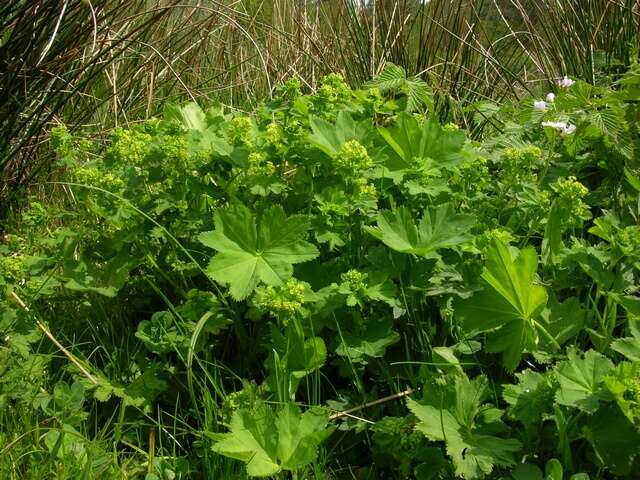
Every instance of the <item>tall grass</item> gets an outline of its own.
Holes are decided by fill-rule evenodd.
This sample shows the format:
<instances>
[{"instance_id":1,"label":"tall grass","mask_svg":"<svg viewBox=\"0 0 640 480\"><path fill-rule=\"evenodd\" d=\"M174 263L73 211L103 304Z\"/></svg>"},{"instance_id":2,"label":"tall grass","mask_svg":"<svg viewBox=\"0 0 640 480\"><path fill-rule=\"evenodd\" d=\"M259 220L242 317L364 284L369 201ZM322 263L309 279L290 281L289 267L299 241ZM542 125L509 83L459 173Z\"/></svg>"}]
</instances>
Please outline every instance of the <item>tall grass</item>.
<instances>
[{"instance_id":1,"label":"tall grass","mask_svg":"<svg viewBox=\"0 0 640 480\"><path fill-rule=\"evenodd\" d=\"M365 83L390 61L427 80L439 95L437 105L442 117L460 112L456 105L515 97L567 72L593 82L596 69L626 61L640 34L640 6L636 0L476 0L383 0L364 2L349 0L302 1L290 0L223 0L210 2L169 0L6 0L0 8L0 218L7 213L10 203L22 198L36 176L48 173L51 163L43 148L49 128L57 123L99 131L159 114L167 101L197 100L205 104L217 100L232 108L249 109L271 94L274 85L293 75L311 90L326 72L340 72L354 85Z\"/></svg>"},{"instance_id":2,"label":"tall grass","mask_svg":"<svg viewBox=\"0 0 640 480\"><path fill-rule=\"evenodd\" d=\"M628 65L629 57L638 45L640 30L640 3L636 0L572 0L566 1L546 0L531 2L520 0L511 0L512 8L517 11L519 26L526 34L524 44L537 68L543 71L556 74L569 73L590 82L595 82L597 71L614 69L618 65Z\"/></svg>"}]
</instances>

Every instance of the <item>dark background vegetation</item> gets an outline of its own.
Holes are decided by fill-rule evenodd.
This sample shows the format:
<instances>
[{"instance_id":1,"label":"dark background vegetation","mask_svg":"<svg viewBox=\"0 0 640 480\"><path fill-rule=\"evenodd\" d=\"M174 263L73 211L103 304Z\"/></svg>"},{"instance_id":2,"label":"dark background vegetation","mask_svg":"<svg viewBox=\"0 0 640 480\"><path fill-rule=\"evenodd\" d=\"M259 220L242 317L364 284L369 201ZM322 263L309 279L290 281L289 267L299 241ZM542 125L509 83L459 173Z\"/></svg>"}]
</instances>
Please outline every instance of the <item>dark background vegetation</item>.
<instances>
[{"instance_id":1,"label":"dark background vegetation","mask_svg":"<svg viewBox=\"0 0 640 480\"><path fill-rule=\"evenodd\" d=\"M351 0L230 0L203 2L192 0L7 0L0 7L0 218L5 218L51 171L51 159L44 148L50 128L61 123L98 134L114 126L125 125L157 115L168 101L196 100L205 105L217 100L234 109L250 110L272 94L274 86L294 76L310 91L327 72L340 72L353 85L363 84L390 61L428 81L438 94L436 105L442 117L465 114L458 106L484 100L501 100L540 88L547 81L566 73L594 82L596 70L627 63L632 42L639 35L640 13L637 0L570 0L565 2L517 0L383 0L370 3Z\"/></svg>"}]
</instances>

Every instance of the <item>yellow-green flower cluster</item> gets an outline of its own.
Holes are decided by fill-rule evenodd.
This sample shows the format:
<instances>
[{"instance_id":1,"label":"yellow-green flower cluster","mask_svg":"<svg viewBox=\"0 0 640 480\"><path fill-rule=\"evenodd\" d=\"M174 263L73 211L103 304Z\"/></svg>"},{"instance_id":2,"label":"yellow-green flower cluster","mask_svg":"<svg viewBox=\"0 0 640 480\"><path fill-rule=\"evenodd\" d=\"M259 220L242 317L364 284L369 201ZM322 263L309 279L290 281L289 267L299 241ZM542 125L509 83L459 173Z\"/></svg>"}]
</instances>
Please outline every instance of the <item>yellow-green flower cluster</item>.
<instances>
[{"instance_id":1,"label":"yellow-green flower cluster","mask_svg":"<svg viewBox=\"0 0 640 480\"><path fill-rule=\"evenodd\" d=\"M161 151L165 155L172 167L178 167L185 168L189 165L190 157L188 149L188 143L186 137L182 135L170 135L166 136L163 136L160 146Z\"/></svg>"},{"instance_id":2,"label":"yellow-green flower cluster","mask_svg":"<svg viewBox=\"0 0 640 480\"><path fill-rule=\"evenodd\" d=\"M242 380L243 387L241 390L228 393L223 398L221 412L223 421L230 423L232 415L235 410L247 408L252 408L264 392L265 386L257 386L252 381L251 383L247 380Z\"/></svg>"},{"instance_id":3,"label":"yellow-green flower cluster","mask_svg":"<svg viewBox=\"0 0 640 480\"><path fill-rule=\"evenodd\" d=\"M483 250L491 244L494 239L502 243L510 244L513 239L513 235L508 231L504 229L500 228L494 228L484 232L480 235L476 237L475 244L479 249Z\"/></svg>"},{"instance_id":4,"label":"yellow-green flower cluster","mask_svg":"<svg viewBox=\"0 0 640 480\"><path fill-rule=\"evenodd\" d=\"M121 178L111 173L106 173L95 167L86 166L77 168L74 172L75 178L78 183L99 187L111 192L116 191L123 187L124 183Z\"/></svg>"},{"instance_id":5,"label":"yellow-green flower cluster","mask_svg":"<svg viewBox=\"0 0 640 480\"><path fill-rule=\"evenodd\" d=\"M142 165L150 151L150 147L151 135L131 129L116 128L112 135L112 145L107 151L107 156L116 163L135 165Z\"/></svg>"},{"instance_id":6,"label":"yellow-green flower cluster","mask_svg":"<svg viewBox=\"0 0 640 480\"><path fill-rule=\"evenodd\" d=\"M258 306L263 309L268 311L276 316L289 316L297 312L301 307L304 302L305 292L305 285L295 279L290 279L283 285L279 287L268 286L265 290L258 295L257 302Z\"/></svg>"},{"instance_id":7,"label":"yellow-green flower cluster","mask_svg":"<svg viewBox=\"0 0 640 480\"><path fill-rule=\"evenodd\" d=\"M634 250L637 250L640 254L640 227L636 226L628 226L623 229L617 232L615 236L616 242L622 245L627 246Z\"/></svg>"},{"instance_id":8,"label":"yellow-green flower cluster","mask_svg":"<svg viewBox=\"0 0 640 480\"><path fill-rule=\"evenodd\" d=\"M537 204L532 209L541 216L545 217L549 212L552 202L552 198L550 192L546 191L540 191L537 196Z\"/></svg>"},{"instance_id":9,"label":"yellow-green flower cluster","mask_svg":"<svg viewBox=\"0 0 640 480\"><path fill-rule=\"evenodd\" d=\"M528 164L535 160L539 159L543 153L539 147L533 145L529 145L525 147L511 147L506 149L503 154L506 160L513 162L522 162Z\"/></svg>"},{"instance_id":10,"label":"yellow-green flower cluster","mask_svg":"<svg viewBox=\"0 0 640 480\"><path fill-rule=\"evenodd\" d=\"M368 275L355 269L351 269L341 275L342 282L348 284L350 290L355 292L367 289L366 280Z\"/></svg>"},{"instance_id":11,"label":"yellow-green flower cluster","mask_svg":"<svg viewBox=\"0 0 640 480\"><path fill-rule=\"evenodd\" d=\"M422 125L424 123L426 119L426 115L423 113L417 112L415 112L410 115Z\"/></svg>"},{"instance_id":12,"label":"yellow-green flower cluster","mask_svg":"<svg viewBox=\"0 0 640 480\"><path fill-rule=\"evenodd\" d=\"M570 176L566 178L560 178L552 186L558 197L558 201L562 202L562 206L569 212L569 215L575 219L586 219L590 218L589 208L582 200L589 192L587 188L577 180L575 176Z\"/></svg>"},{"instance_id":13,"label":"yellow-green flower cluster","mask_svg":"<svg viewBox=\"0 0 640 480\"><path fill-rule=\"evenodd\" d=\"M283 131L281 126L274 122L272 122L266 127L265 136L265 140L270 144L275 146L279 146L281 144L283 136Z\"/></svg>"},{"instance_id":14,"label":"yellow-green flower cluster","mask_svg":"<svg viewBox=\"0 0 640 480\"><path fill-rule=\"evenodd\" d=\"M487 159L479 156L466 162L460 166L458 174L453 176L452 181L455 183L463 185L467 190L475 191L481 189L484 184L489 180L489 171Z\"/></svg>"},{"instance_id":15,"label":"yellow-green flower cluster","mask_svg":"<svg viewBox=\"0 0 640 480\"><path fill-rule=\"evenodd\" d=\"M240 144L251 145L253 142L253 134L252 136L254 125L250 116L235 116L227 125L227 135L230 142L234 144Z\"/></svg>"},{"instance_id":16,"label":"yellow-green flower cluster","mask_svg":"<svg viewBox=\"0 0 640 480\"><path fill-rule=\"evenodd\" d=\"M559 178L554 186L554 190L562 197L568 199L581 199L588 193L588 189L582 184L577 180L575 176L570 176L566 178Z\"/></svg>"},{"instance_id":17,"label":"yellow-green flower cluster","mask_svg":"<svg viewBox=\"0 0 640 480\"><path fill-rule=\"evenodd\" d=\"M48 215L45 207L39 202L30 202L29 209L22 213L22 218L23 222L28 225L33 226L38 225L42 225L46 220Z\"/></svg>"},{"instance_id":18,"label":"yellow-green flower cluster","mask_svg":"<svg viewBox=\"0 0 640 480\"><path fill-rule=\"evenodd\" d=\"M52 277L48 277L36 276L27 280L24 286L25 290L30 294L42 293L47 290L59 284L57 280Z\"/></svg>"},{"instance_id":19,"label":"yellow-green flower cluster","mask_svg":"<svg viewBox=\"0 0 640 480\"><path fill-rule=\"evenodd\" d=\"M291 97L295 97L300 95L301 91L301 83L299 79L295 78L289 78L284 84L282 88L284 94Z\"/></svg>"},{"instance_id":20,"label":"yellow-green flower cluster","mask_svg":"<svg viewBox=\"0 0 640 480\"><path fill-rule=\"evenodd\" d=\"M636 402L636 406L640 408L640 375L639 375L634 378L630 378L628 382L628 385L629 389L632 393Z\"/></svg>"},{"instance_id":21,"label":"yellow-green flower cluster","mask_svg":"<svg viewBox=\"0 0 640 480\"><path fill-rule=\"evenodd\" d=\"M636 226L627 226L616 233L614 237L614 242L622 251L626 255L640 259L640 227Z\"/></svg>"},{"instance_id":22,"label":"yellow-green flower cluster","mask_svg":"<svg viewBox=\"0 0 640 480\"><path fill-rule=\"evenodd\" d=\"M73 138L72 136L64 125L58 125L60 126L53 127L50 132L50 142L51 146L54 151L58 156L63 157L70 154L72 150L72 142Z\"/></svg>"},{"instance_id":23,"label":"yellow-green flower cluster","mask_svg":"<svg viewBox=\"0 0 640 480\"><path fill-rule=\"evenodd\" d=\"M640 420L640 369L635 368L636 376L630 375L626 377L623 382L626 391L624 395L625 400L627 400L632 408L633 415Z\"/></svg>"},{"instance_id":24,"label":"yellow-green flower cluster","mask_svg":"<svg viewBox=\"0 0 640 480\"><path fill-rule=\"evenodd\" d=\"M329 103L335 103L347 99L351 93L350 87L346 83L341 74L333 73L324 77L318 90L318 96L325 101Z\"/></svg>"},{"instance_id":25,"label":"yellow-green flower cluster","mask_svg":"<svg viewBox=\"0 0 640 480\"><path fill-rule=\"evenodd\" d=\"M384 105L385 101L384 97L378 88L369 88L366 92L366 96L365 98L366 102L370 105L374 111L378 110Z\"/></svg>"},{"instance_id":26,"label":"yellow-green flower cluster","mask_svg":"<svg viewBox=\"0 0 640 480\"><path fill-rule=\"evenodd\" d=\"M355 186L357 195L361 197L372 198L377 198L378 194L375 185L368 183L367 179L362 177L355 180Z\"/></svg>"},{"instance_id":27,"label":"yellow-green flower cluster","mask_svg":"<svg viewBox=\"0 0 640 480\"><path fill-rule=\"evenodd\" d=\"M256 152L254 152L248 155L248 163L247 174L250 176L270 176L274 174L276 170L276 168L272 162L265 159L263 154Z\"/></svg>"},{"instance_id":28,"label":"yellow-green flower cluster","mask_svg":"<svg viewBox=\"0 0 640 480\"><path fill-rule=\"evenodd\" d=\"M356 140L351 140L344 143L335 157L334 162L335 166L341 169L354 173L367 169L373 166L373 162L367 152L366 148Z\"/></svg>"},{"instance_id":29,"label":"yellow-green flower cluster","mask_svg":"<svg viewBox=\"0 0 640 480\"><path fill-rule=\"evenodd\" d=\"M25 271L24 257L20 255L18 256L0 256L0 278L12 281L19 281L24 277Z\"/></svg>"},{"instance_id":30,"label":"yellow-green flower cluster","mask_svg":"<svg viewBox=\"0 0 640 480\"><path fill-rule=\"evenodd\" d=\"M450 132L459 130L460 128L458 125L452 122L449 122L443 126L443 130Z\"/></svg>"},{"instance_id":31,"label":"yellow-green flower cluster","mask_svg":"<svg viewBox=\"0 0 640 480\"><path fill-rule=\"evenodd\" d=\"M191 161L190 163L190 167L195 168L200 168L208 164L211 160L211 150L200 150L195 152L191 153L190 157ZM195 170L191 172L194 177L199 173Z\"/></svg>"},{"instance_id":32,"label":"yellow-green flower cluster","mask_svg":"<svg viewBox=\"0 0 640 480\"><path fill-rule=\"evenodd\" d=\"M227 409L234 410L245 406L244 391L240 391L232 392L227 395L224 400L224 405Z\"/></svg>"},{"instance_id":33,"label":"yellow-green flower cluster","mask_svg":"<svg viewBox=\"0 0 640 480\"><path fill-rule=\"evenodd\" d=\"M528 145L523 147L512 147L505 149L502 153L502 171L503 177L511 183L535 180L536 176L534 171L539 164L542 158L542 151L539 147L532 145Z\"/></svg>"},{"instance_id":34,"label":"yellow-green flower cluster","mask_svg":"<svg viewBox=\"0 0 640 480\"><path fill-rule=\"evenodd\" d=\"M287 135L296 138L303 138L307 136L307 132L302 124L298 120L294 119L288 121L284 128Z\"/></svg>"}]
</instances>

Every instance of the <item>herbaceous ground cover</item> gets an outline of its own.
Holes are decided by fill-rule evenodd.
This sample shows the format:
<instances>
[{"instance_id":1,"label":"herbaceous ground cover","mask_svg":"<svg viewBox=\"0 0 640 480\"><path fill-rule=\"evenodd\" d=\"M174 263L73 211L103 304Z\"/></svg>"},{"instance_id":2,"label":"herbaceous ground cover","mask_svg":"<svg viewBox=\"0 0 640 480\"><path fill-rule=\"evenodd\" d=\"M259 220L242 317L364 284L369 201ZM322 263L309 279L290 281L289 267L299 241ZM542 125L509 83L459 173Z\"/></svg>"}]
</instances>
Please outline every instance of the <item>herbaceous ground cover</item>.
<instances>
[{"instance_id":1,"label":"herbaceous ground cover","mask_svg":"<svg viewBox=\"0 0 640 480\"><path fill-rule=\"evenodd\" d=\"M33 201L0 247L0 327L3 332L0 368L0 470L9 478L291 478L542 479L633 478L640 470L640 296L640 153L638 137L640 66L635 64L628 72L599 87L564 77L544 99L530 98L514 105L475 104L474 126L484 130L483 140L471 140L464 129L431 115L433 98L428 86L391 65L365 89L351 90L338 75L328 75L315 95L302 94L299 83L290 80L252 116L189 104L167 108L163 117L114 131L105 143L71 135L62 126L52 130L50 143L57 155L61 179L44 186L61 201Z\"/></svg>"}]
</instances>

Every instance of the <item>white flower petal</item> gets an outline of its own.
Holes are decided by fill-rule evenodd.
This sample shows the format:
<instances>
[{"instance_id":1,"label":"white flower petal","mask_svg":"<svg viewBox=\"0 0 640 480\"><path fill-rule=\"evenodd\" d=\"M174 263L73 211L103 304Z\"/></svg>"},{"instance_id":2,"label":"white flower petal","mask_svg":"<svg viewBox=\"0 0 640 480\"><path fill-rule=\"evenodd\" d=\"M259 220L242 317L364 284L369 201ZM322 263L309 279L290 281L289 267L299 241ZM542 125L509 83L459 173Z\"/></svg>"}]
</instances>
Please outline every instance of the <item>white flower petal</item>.
<instances>
[{"instance_id":1,"label":"white flower petal","mask_svg":"<svg viewBox=\"0 0 640 480\"><path fill-rule=\"evenodd\" d=\"M557 81L557 83L560 87L564 88L568 88L572 86L575 82L575 81L570 78L566 75L562 78L562 79Z\"/></svg>"},{"instance_id":2,"label":"white flower petal","mask_svg":"<svg viewBox=\"0 0 640 480\"><path fill-rule=\"evenodd\" d=\"M537 100L539 101L534 101L534 102L533 106L535 110L543 112L546 111L547 105L545 101L543 100Z\"/></svg>"},{"instance_id":3,"label":"white flower petal","mask_svg":"<svg viewBox=\"0 0 640 480\"><path fill-rule=\"evenodd\" d=\"M566 136L571 134L574 133L577 127L575 125L571 124L569 124L561 131L561 135Z\"/></svg>"},{"instance_id":4,"label":"white flower petal","mask_svg":"<svg viewBox=\"0 0 640 480\"><path fill-rule=\"evenodd\" d=\"M548 127L563 131L567 128L567 124L564 122L554 122L549 121L545 122L542 122L541 125L545 127Z\"/></svg>"}]
</instances>

